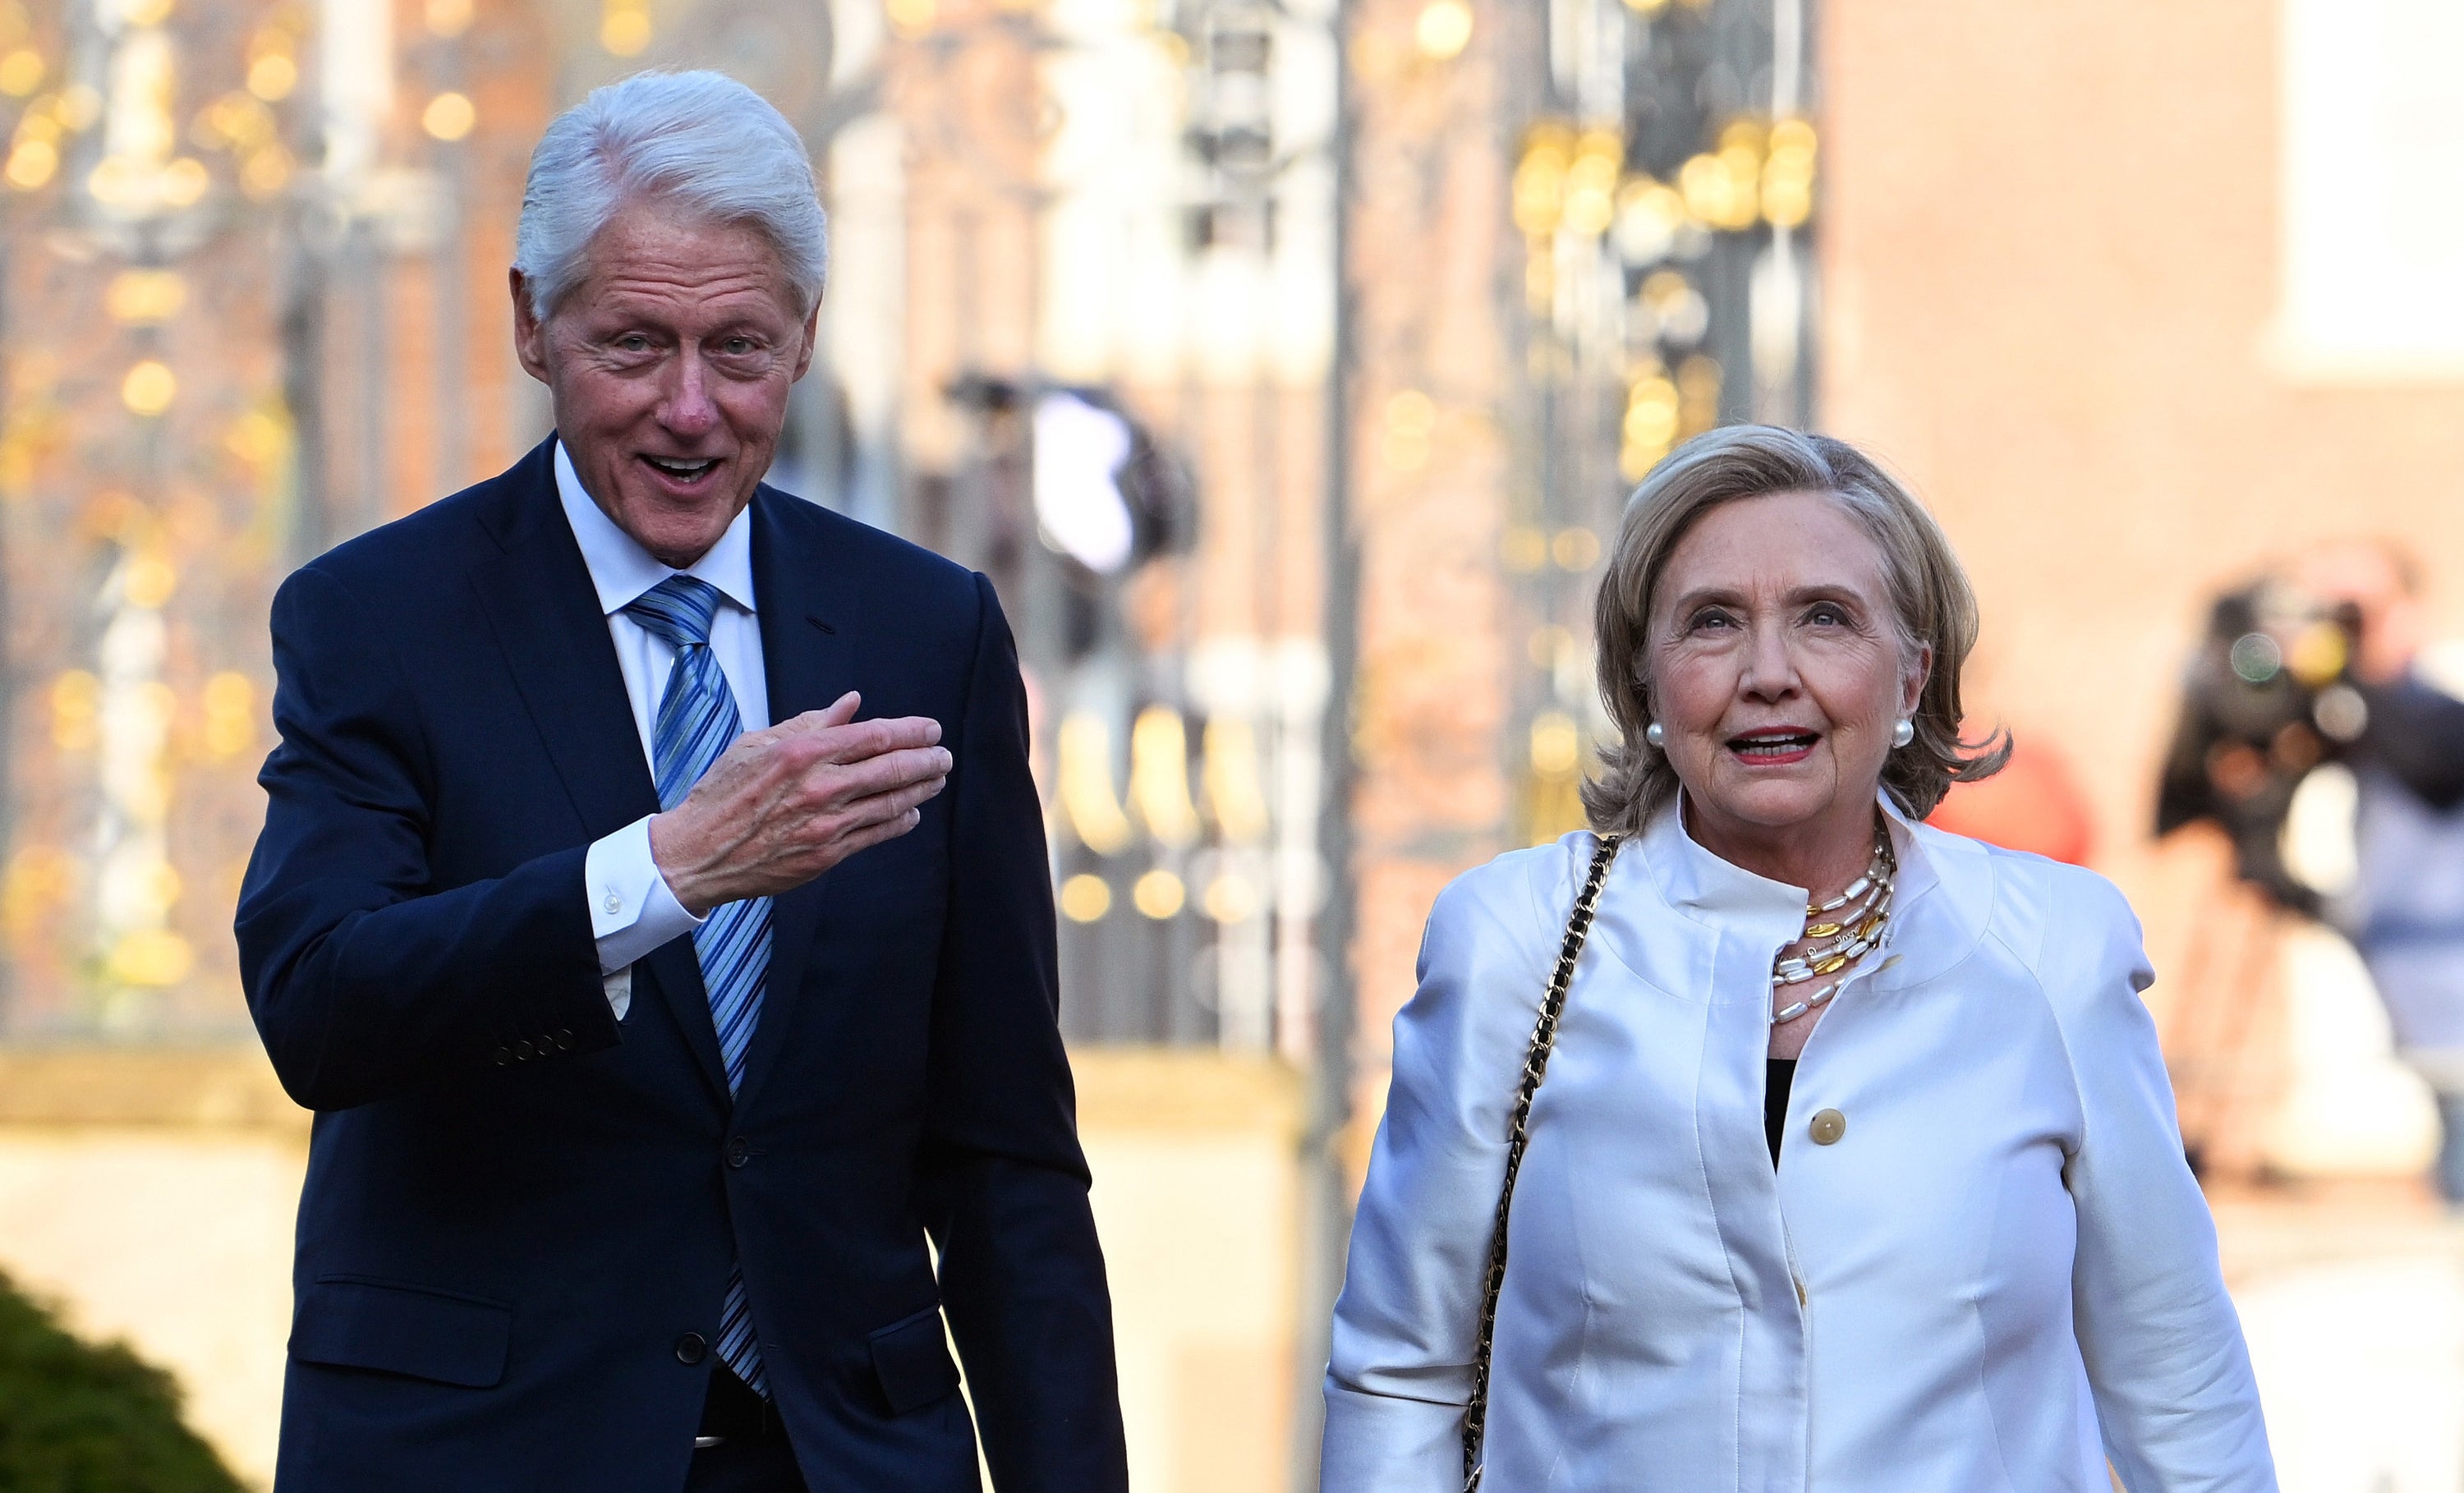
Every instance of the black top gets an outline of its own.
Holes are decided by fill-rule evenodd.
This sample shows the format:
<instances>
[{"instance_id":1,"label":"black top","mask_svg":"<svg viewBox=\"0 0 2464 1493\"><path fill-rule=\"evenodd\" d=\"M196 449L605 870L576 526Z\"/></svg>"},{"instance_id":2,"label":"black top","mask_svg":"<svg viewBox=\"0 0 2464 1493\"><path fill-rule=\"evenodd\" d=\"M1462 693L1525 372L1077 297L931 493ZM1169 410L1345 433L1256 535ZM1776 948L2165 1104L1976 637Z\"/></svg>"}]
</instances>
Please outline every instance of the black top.
<instances>
[{"instance_id":1,"label":"black top","mask_svg":"<svg viewBox=\"0 0 2464 1493\"><path fill-rule=\"evenodd\" d=\"M1773 1165L1778 1163L1793 1075L1797 1065L1795 1059L1768 1059L1765 1113L1767 1137Z\"/></svg>"}]
</instances>

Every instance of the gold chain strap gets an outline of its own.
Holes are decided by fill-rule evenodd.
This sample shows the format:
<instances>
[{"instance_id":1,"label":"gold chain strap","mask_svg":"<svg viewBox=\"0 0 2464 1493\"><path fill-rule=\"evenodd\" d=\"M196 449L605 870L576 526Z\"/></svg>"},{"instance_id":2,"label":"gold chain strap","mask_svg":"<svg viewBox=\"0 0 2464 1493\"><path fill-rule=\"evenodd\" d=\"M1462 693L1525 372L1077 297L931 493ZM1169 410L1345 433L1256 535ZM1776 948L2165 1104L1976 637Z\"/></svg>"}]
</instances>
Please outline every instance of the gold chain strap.
<instances>
[{"instance_id":1,"label":"gold chain strap","mask_svg":"<svg viewBox=\"0 0 2464 1493\"><path fill-rule=\"evenodd\" d=\"M1529 1046L1511 1116L1506 1170L1491 1240L1477 1336L1471 1394L1465 1409L1463 1437L1465 1493L1476 1493L1485 1469L1482 1460L1495 1320L1507 1266L1509 1214L1516 1179L1527 1146L1529 1114L1548 1064L1575 965L1593 920L1595 906L1622 837L1601 835L1583 887L1574 903L1544 1002Z\"/></svg>"}]
</instances>

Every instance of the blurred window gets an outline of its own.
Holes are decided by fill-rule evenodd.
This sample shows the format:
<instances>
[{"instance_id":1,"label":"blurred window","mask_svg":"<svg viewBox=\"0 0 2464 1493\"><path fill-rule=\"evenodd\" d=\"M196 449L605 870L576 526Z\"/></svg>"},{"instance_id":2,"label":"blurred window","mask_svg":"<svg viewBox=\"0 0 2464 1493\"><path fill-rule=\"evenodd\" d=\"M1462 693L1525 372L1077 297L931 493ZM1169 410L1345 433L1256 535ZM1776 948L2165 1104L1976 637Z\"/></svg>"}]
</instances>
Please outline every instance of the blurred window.
<instances>
[{"instance_id":1,"label":"blurred window","mask_svg":"<svg viewBox=\"0 0 2464 1493\"><path fill-rule=\"evenodd\" d=\"M2464 111L2456 107L2458 77L2464 75L2464 8L2450 0L2282 0L2282 296L2274 350L2288 372L2314 377L2454 376L2464 365L2464 197L2453 185L2464 165Z\"/></svg>"}]
</instances>

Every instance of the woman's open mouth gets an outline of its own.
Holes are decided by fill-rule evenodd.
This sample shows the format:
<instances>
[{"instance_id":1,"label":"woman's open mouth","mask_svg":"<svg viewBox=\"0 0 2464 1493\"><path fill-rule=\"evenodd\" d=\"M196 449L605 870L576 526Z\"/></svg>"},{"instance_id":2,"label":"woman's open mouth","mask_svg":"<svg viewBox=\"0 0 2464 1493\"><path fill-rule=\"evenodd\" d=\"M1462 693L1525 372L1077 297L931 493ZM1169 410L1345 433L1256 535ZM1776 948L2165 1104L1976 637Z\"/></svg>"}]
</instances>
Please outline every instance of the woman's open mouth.
<instances>
[{"instance_id":1,"label":"woman's open mouth","mask_svg":"<svg viewBox=\"0 0 2464 1493\"><path fill-rule=\"evenodd\" d=\"M1729 738L1727 744L1731 754L1740 761L1756 767L1787 765L1803 760L1809 756L1819 739L1819 733L1793 727L1780 727L1743 734Z\"/></svg>"}]
</instances>

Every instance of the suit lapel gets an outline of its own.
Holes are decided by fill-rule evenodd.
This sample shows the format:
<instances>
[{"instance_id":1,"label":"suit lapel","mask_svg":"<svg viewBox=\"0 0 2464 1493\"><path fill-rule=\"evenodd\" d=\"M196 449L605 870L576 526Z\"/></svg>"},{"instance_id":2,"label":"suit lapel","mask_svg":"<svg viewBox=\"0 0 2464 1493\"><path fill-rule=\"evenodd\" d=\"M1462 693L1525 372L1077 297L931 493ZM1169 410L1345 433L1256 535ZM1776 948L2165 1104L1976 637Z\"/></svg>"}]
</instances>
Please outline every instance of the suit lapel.
<instances>
[{"instance_id":1,"label":"suit lapel","mask_svg":"<svg viewBox=\"0 0 2464 1493\"><path fill-rule=\"evenodd\" d=\"M752 558L772 724L827 706L855 686L854 660L843 635L828 619L825 607L843 606L845 596L831 596L810 537L799 532L797 506L803 502L765 486L756 494L752 534ZM826 874L773 900L773 943L761 1014L751 1040L739 1107L747 1103L774 1065L788 1030L830 876Z\"/></svg>"},{"instance_id":2,"label":"suit lapel","mask_svg":"<svg viewBox=\"0 0 2464 1493\"><path fill-rule=\"evenodd\" d=\"M595 841L660 808L598 596L555 489L551 446L543 443L513 472L505 504L490 526L504 552L473 572L473 584L505 660L588 838ZM726 1087L713 1021L690 939L676 939L647 959L707 1078L723 1096Z\"/></svg>"}]
</instances>

